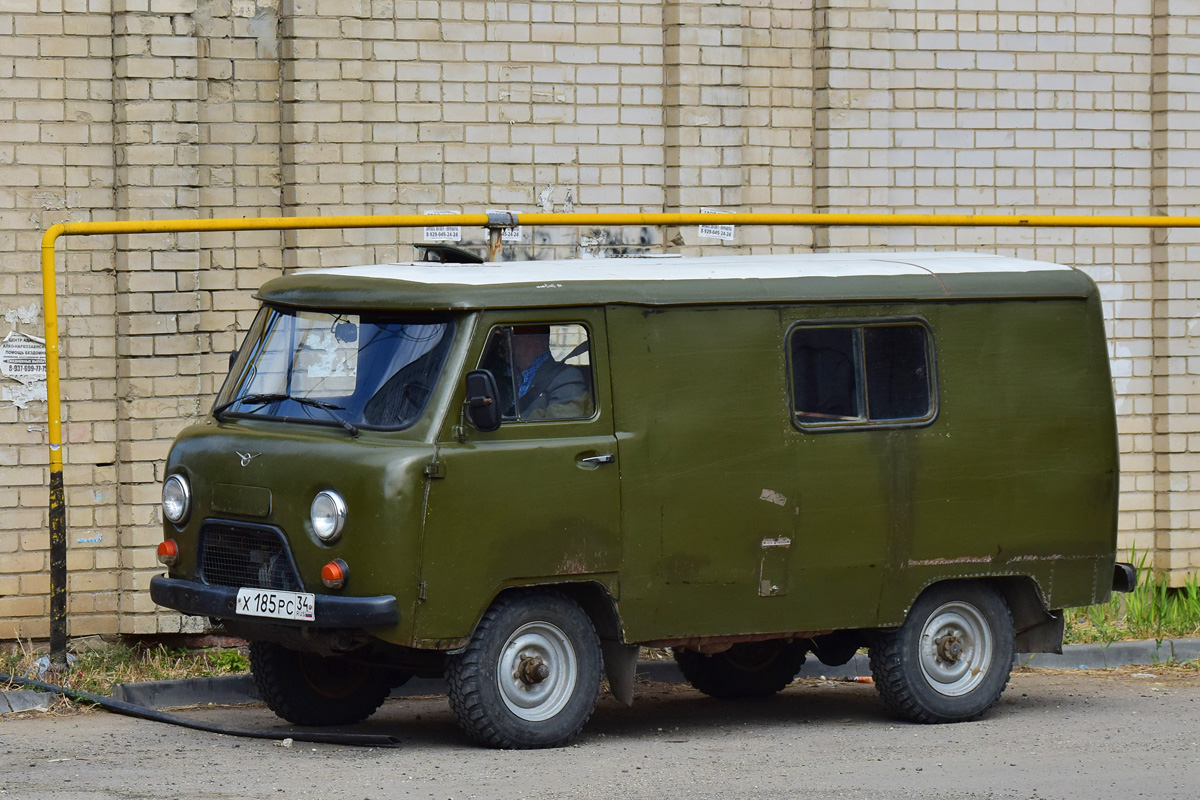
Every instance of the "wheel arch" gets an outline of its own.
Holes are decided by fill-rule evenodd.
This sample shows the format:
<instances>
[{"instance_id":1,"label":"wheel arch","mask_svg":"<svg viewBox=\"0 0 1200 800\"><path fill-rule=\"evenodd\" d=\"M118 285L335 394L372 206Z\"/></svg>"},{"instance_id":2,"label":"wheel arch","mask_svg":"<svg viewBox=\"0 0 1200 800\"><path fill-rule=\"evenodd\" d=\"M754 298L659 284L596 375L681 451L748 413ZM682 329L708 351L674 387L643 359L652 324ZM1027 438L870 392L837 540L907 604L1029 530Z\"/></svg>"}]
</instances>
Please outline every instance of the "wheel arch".
<instances>
[{"instance_id":1,"label":"wheel arch","mask_svg":"<svg viewBox=\"0 0 1200 800\"><path fill-rule=\"evenodd\" d=\"M592 622L598 636L602 639L608 638L622 640L623 632L616 603L606 586L598 581L586 580L525 584L505 587L495 594L484 609L489 608L502 597L517 594L528 594L546 590L557 591L571 599L582 608ZM479 624L478 619L471 631Z\"/></svg>"},{"instance_id":2,"label":"wheel arch","mask_svg":"<svg viewBox=\"0 0 1200 800\"><path fill-rule=\"evenodd\" d=\"M993 576L966 576L933 581L922 588L909 605L910 610L920 596L936 586L967 582L980 583L992 586L1000 592L1012 616L1017 653L1046 652L1061 653L1064 628L1064 617L1062 611L1049 609L1045 600L1046 595L1037 581L1028 575Z\"/></svg>"},{"instance_id":3,"label":"wheel arch","mask_svg":"<svg viewBox=\"0 0 1200 800\"><path fill-rule=\"evenodd\" d=\"M1048 652L1061 653L1064 629L1064 617L1062 611L1049 609L1044 599L1045 595L1035 580L1027 575L990 578L986 580L1002 593L1011 613L1016 637L1015 646L1017 652Z\"/></svg>"},{"instance_id":4,"label":"wheel arch","mask_svg":"<svg viewBox=\"0 0 1200 800\"><path fill-rule=\"evenodd\" d=\"M610 690L616 699L628 706L632 705L634 684L639 648L634 644L625 644L624 631L616 601L606 585L596 580L582 580L518 586L504 589L492 599L491 603L508 594L550 590L558 591L576 603L590 619L600 641L604 672L608 680Z\"/></svg>"}]
</instances>

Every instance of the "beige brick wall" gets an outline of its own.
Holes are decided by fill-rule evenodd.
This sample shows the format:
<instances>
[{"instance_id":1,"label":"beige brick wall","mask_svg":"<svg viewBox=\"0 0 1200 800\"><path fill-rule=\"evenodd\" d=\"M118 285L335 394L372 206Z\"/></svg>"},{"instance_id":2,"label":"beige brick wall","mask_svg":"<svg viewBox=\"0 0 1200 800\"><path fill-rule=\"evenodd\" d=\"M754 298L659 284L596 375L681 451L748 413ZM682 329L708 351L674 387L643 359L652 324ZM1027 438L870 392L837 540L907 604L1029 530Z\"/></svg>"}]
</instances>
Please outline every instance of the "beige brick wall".
<instances>
[{"instance_id":1,"label":"beige brick wall","mask_svg":"<svg viewBox=\"0 0 1200 800\"><path fill-rule=\"evenodd\" d=\"M0 337L13 331L42 336L38 251L41 230L59 221L114 218L113 85L113 25L108 2L7 0L0 9L0 305L4 315ZM92 574L110 582L118 578L120 555L117 514L116 331L112 242L98 239L69 242L71 270L59 272L64 397L69 411L64 418L64 439L69 445L71 468L66 474L70 532L71 614L79 614L76 631L117 628L116 595L108 585L97 585ZM0 407L0 638L48 635L48 600L46 411L43 402L30 402L22 408L7 400ZM13 392L20 385L4 377L0 389Z\"/></svg>"},{"instance_id":2,"label":"beige brick wall","mask_svg":"<svg viewBox=\"0 0 1200 800\"><path fill-rule=\"evenodd\" d=\"M1190 0L980 0L971 4L916 0L634 0L514 2L403 0L5 0L0 11L0 331L42 332L38 244L42 230L63 220L402 213L432 210L658 211L693 210L1185 214L1200 206L1200 12ZM69 238L59 246L72 634L174 631L197 623L154 611L145 590L160 532L158 497L162 460L173 434L208 408L230 351L253 314L252 289L285 269L386 261L410 256L414 231L373 230ZM526 242L504 249L510 259L651 247L687 253L934 248L978 249L1074 264L1100 282L1108 320L1123 458L1121 546L1147 553L1177 584L1200 567L1200 234L1185 231L1001 229L740 229L733 244L702 238L690 229L526 230ZM46 406L2 401L0 416L0 639L47 635Z\"/></svg>"}]
</instances>

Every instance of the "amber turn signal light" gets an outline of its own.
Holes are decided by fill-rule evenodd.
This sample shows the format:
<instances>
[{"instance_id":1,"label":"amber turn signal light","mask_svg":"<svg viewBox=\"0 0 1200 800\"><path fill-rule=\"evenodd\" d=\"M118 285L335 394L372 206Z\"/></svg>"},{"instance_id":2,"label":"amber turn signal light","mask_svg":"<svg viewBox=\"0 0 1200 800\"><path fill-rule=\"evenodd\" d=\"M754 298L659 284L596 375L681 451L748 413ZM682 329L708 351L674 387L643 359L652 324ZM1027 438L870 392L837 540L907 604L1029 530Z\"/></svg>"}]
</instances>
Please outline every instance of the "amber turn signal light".
<instances>
[{"instance_id":1,"label":"amber turn signal light","mask_svg":"<svg viewBox=\"0 0 1200 800\"><path fill-rule=\"evenodd\" d=\"M157 551L157 558L159 562L168 567L173 566L177 561L179 550L177 543L172 539L168 539L159 544Z\"/></svg>"},{"instance_id":2,"label":"amber turn signal light","mask_svg":"<svg viewBox=\"0 0 1200 800\"><path fill-rule=\"evenodd\" d=\"M331 589L340 589L344 586L349 574L349 569L347 564L340 558L331 561L324 565L321 572L322 580L325 586Z\"/></svg>"}]
</instances>

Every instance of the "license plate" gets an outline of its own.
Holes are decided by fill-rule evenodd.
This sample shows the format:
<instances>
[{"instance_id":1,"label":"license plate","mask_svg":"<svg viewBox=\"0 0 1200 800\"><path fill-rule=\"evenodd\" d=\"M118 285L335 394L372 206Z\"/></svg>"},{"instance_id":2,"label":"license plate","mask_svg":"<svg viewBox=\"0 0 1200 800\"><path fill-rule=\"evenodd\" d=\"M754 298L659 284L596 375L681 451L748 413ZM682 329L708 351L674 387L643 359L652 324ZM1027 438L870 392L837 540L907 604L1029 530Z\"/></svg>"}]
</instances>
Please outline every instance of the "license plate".
<instances>
[{"instance_id":1,"label":"license plate","mask_svg":"<svg viewBox=\"0 0 1200 800\"><path fill-rule=\"evenodd\" d=\"M236 609L238 614L274 618L311 621L315 620L315 598L314 594L247 588L238 589Z\"/></svg>"}]
</instances>

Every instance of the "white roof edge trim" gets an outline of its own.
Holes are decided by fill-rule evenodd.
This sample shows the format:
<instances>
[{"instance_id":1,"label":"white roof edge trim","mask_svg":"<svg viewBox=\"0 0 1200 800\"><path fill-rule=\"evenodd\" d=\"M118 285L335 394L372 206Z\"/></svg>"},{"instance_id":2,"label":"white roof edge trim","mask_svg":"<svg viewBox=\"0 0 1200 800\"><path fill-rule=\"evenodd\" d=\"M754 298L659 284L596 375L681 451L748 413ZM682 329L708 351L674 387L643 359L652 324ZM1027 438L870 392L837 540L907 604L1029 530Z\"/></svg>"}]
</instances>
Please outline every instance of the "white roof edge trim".
<instances>
[{"instance_id":1,"label":"white roof edge trim","mask_svg":"<svg viewBox=\"0 0 1200 800\"><path fill-rule=\"evenodd\" d=\"M565 282L626 282L688 280L759 280L830 277L885 277L975 273L1015 273L1072 270L1069 266L986 254L929 252L925 253L857 253L698 257L593 259L502 262L479 264L436 264L416 262L305 270L295 274L320 274L397 280L430 285L454 285L475 286L533 284L533 288L555 289Z\"/></svg>"}]
</instances>

